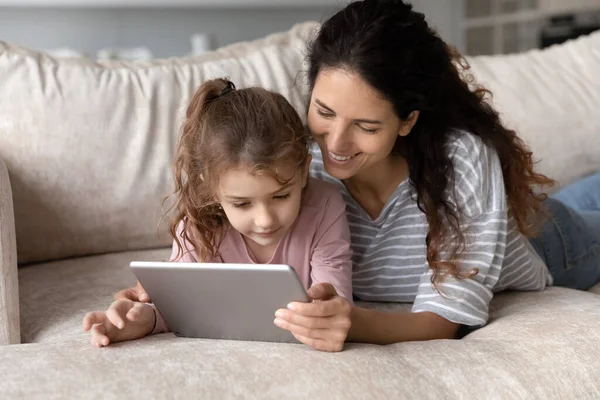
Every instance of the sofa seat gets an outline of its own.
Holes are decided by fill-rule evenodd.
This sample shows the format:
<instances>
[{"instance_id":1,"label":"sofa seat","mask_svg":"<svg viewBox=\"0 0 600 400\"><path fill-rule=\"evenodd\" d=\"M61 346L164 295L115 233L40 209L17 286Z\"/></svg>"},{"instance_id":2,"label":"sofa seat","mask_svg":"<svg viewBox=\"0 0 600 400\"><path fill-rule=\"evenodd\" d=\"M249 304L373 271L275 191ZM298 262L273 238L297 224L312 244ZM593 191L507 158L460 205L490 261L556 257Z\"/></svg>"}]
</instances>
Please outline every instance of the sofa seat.
<instances>
[{"instance_id":1,"label":"sofa seat","mask_svg":"<svg viewBox=\"0 0 600 400\"><path fill-rule=\"evenodd\" d=\"M600 367L600 284L588 292L553 287L541 292L514 292L498 294L491 304L491 318L489 324L460 340L444 340L383 346L349 343L344 352L333 354L317 352L303 345L177 338L172 334L157 335L137 341L120 343L99 350L89 344L89 335L81 331L81 320L87 311L104 309L112 300L110 295L125 285L136 283L127 265L132 260L165 260L169 255L169 248L155 250L118 253L71 259L25 267L19 269L22 337L27 345L0 346L0 373L3 379L1 398L27 398L42 396L46 398L116 398L219 398L252 397L253 392L263 398L294 398L321 397L325 392L336 398L364 398L365 393L382 398L414 398L411 394L419 393L419 398L522 398L534 395L539 398L600 398L600 386L596 374ZM410 304L360 303L360 305L388 310L408 310Z\"/></svg>"},{"instance_id":2,"label":"sofa seat","mask_svg":"<svg viewBox=\"0 0 600 400\"><path fill-rule=\"evenodd\" d=\"M120 287L122 281L134 282L124 264L133 257L161 259L163 251L115 254L40 266L22 273L48 274L44 285L27 285L42 279L23 279L23 317L24 337L31 341L46 342L0 347L0 373L3 378L2 398L197 398L324 398L379 398L412 399L417 394L421 399L475 398L600 398L600 386L597 375L600 365L600 295L553 287L541 293L508 293L500 295L494 300L491 323L463 339L388 345L348 344L345 352L330 354L314 351L304 345L177 338L172 334L157 335L137 341L120 343L101 349L91 347L88 336L80 328L81 317L87 310L100 307L110 302L108 294ZM78 304L69 304L72 298L84 299ZM47 272L60 267L60 274ZM389 309L393 305L379 305Z\"/></svg>"}]
</instances>

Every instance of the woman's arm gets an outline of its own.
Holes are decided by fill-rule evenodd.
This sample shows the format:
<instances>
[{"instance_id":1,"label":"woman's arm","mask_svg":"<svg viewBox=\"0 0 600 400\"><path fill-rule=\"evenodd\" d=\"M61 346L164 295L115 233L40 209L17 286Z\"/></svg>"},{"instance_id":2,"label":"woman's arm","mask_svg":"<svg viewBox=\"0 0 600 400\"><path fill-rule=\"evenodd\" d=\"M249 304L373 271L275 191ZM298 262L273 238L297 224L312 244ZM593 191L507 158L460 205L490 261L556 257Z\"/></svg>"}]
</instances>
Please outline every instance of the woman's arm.
<instances>
[{"instance_id":1,"label":"woman's arm","mask_svg":"<svg viewBox=\"0 0 600 400\"><path fill-rule=\"evenodd\" d=\"M343 341L372 343L377 344L388 344L407 341L420 341L438 339L454 339L460 325L452 322L432 312L412 313L394 313L356 307L352 307L342 298L337 296L332 286L327 284L319 284L311 287L311 292L318 301L310 303L291 303L286 310L278 310L276 325L291 332L304 343L318 349L328 351L340 351L343 347ZM348 313L350 318L340 318Z\"/></svg>"},{"instance_id":2,"label":"woman's arm","mask_svg":"<svg viewBox=\"0 0 600 400\"><path fill-rule=\"evenodd\" d=\"M395 313L357 307L353 307L351 311L351 326L347 340L354 342L363 342L383 345L400 342L411 341L419 341L439 339L454 339L460 326L432 312L412 313Z\"/></svg>"}]
</instances>

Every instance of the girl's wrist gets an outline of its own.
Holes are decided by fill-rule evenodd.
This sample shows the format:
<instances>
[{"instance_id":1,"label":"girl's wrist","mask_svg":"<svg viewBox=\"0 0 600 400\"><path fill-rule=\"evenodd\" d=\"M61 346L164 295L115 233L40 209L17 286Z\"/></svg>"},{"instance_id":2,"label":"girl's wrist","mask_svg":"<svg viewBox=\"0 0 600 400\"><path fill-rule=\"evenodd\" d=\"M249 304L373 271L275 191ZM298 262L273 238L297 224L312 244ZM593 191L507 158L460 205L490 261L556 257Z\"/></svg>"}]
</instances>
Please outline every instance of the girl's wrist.
<instances>
[{"instance_id":1,"label":"girl's wrist","mask_svg":"<svg viewBox=\"0 0 600 400\"><path fill-rule=\"evenodd\" d=\"M157 323L158 319L156 308L155 309L154 305L149 304L145 305L152 310L153 316L153 320L151 329L143 336L148 336L152 334L156 328Z\"/></svg>"}]
</instances>

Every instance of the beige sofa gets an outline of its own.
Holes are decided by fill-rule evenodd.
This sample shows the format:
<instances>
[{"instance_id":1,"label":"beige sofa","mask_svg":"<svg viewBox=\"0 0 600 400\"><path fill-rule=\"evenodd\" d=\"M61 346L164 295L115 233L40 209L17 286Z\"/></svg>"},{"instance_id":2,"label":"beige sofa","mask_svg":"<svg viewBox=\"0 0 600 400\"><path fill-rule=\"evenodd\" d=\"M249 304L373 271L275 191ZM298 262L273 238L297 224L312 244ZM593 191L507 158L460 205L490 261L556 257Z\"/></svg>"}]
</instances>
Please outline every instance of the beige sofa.
<instances>
[{"instance_id":1,"label":"beige sofa","mask_svg":"<svg viewBox=\"0 0 600 400\"><path fill-rule=\"evenodd\" d=\"M55 58L0 42L0 311L0 398L395 398L417 399L472 398L600 398L600 285L588 293L554 287L540 293L504 293L493 299L490 324L461 340L387 345L348 344L344 352L334 354L320 353L301 345L184 339L165 334L99 349L92 348L80 322L86 311L107 307L114 292L135 282L127 266L131 260L162 260L168 257L169 240L164 223L158 225L162 198L172 188L170 165L183 110L194 89L206 79L227 74L238 86L260 85L282 92L303 115L306 92L302 76L304 43L317 25L305 23L258 41L238 44L195 58L155 61L145 64L104 64ZM476 78L494 91L494 101L509 125L516 128L541 160L538 168L564 184L600 168L600 33L550 49L520 55L470 58ZM408 309L410 305L366 304L386 309Z\"/></svg>"}]
</instances>

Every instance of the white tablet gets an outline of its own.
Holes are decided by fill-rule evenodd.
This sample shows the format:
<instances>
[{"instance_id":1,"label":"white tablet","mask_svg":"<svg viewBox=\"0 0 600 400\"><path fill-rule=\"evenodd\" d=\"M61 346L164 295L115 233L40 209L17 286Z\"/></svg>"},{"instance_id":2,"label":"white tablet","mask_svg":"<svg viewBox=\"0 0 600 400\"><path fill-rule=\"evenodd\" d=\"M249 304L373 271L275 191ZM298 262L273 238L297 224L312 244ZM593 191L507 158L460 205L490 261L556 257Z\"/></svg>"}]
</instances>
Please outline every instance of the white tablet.
<instances>
[{"instance_id":1,"label":"white tablet","mask_svg":"<svg viewBox=\"0 0 600 400\"><path fill-rule=\"evenodd\" d=\"M293 335L273 324L275 310L285 308L290 301L309 302L308 296L292 267L285 265L187 263L153 262L132 262L130 265L134 274L148 293L170 328L176 335L185 337L275 342L297 342Z\"/></svg>"}]
</instances>

